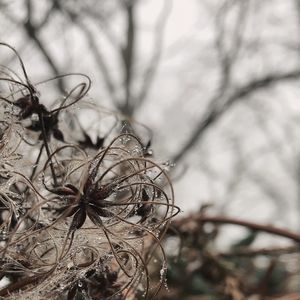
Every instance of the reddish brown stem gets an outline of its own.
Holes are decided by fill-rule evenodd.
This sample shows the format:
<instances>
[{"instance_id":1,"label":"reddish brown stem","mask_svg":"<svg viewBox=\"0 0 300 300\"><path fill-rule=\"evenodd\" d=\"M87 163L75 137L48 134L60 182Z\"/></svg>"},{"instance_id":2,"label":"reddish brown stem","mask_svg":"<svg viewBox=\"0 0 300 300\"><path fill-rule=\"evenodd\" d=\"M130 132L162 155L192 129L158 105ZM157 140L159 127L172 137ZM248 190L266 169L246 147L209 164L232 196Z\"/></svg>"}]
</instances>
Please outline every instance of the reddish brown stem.
<instances>
[{"instance_id":1,"label":"reddish brown stem","mask_svg":"<svg viewBox=\"0 0 300 300\"><path fill-rule=\"evenodd\" d=\"M269 248L249 249L250 248L244 249L244 248L236 250L229 252L222 252L217 255L219 255L223 257L251 257L261 255L270 256L274 256L278 257L279 255L286 254L290 254L299 252L300 249L299 246L288 246L290 247L280 248Z\"/></svg>"},{"instance_id":2,"label":"reddish brown stem","mask_svg":"<svg viewBox=\"0 0 300 300\"><path fill-rule=\"evenodd\" d=\"M290 231L286 229L279 228L271 225L264 225L251 222L238 219L229 217L217 216L213 216L197 215L196 218L199 222L205 223L226 224L237 225L246 227L250 228L254 230L261 231L291 239L295 241L296 242L300 243L300 235L296 233Z\"/></svg>"}]
</instances>

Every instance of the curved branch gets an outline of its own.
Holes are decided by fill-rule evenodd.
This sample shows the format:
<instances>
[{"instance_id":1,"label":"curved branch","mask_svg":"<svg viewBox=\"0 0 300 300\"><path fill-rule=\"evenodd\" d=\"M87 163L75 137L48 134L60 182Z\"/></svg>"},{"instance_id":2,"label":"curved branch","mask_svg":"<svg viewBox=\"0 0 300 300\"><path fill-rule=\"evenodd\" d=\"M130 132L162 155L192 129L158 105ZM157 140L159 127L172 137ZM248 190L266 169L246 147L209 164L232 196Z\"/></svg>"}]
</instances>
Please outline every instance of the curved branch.
<instances>
[{"instance_id":1,"label":"curved branch","mask_svg":"<svg viewBox=\"0 0 300 300\"><path fill-rule=\"evenodd\" d=\"M226 111L227 111L237 102L242 100L246 97L260 90L285 81L292 80L296 80L300 78L300 70L299 69L284 73L270 74L258 79L255 79L249 83L235 89L235 91L229 95L226 100L221 102L225 103L221 105L215 104L206 114L200 121L196 128L188 140L178 152L174 156L172 160L173 162L177 162L183 158L185 154L193 148L206 131L208 129L220 119ZM210 102L218 102L219 99L214 99Z\"/></svg>"},{"instance_id":2,"label":"curved branch","mask_svg":"<svg viewBox=\"0 0 300 300\"><path fill-rule=\"evenodd\" d=\"M203 223L211 223L223 225L236 225L246 227L255 230L287 238L293 240L298 243L300 243L300 234L294 232L288 231L290 230L280 228L270 225L264 225L238 219L230 217L220 216L207 216L200 213L193 217L189 216L188 219L189 221L190 219ZM180 227L181 222L184 222L184 220L180 220L180 222L174 222L173 225L175 225L175 224Z\"/></svg>"}]
</instances>

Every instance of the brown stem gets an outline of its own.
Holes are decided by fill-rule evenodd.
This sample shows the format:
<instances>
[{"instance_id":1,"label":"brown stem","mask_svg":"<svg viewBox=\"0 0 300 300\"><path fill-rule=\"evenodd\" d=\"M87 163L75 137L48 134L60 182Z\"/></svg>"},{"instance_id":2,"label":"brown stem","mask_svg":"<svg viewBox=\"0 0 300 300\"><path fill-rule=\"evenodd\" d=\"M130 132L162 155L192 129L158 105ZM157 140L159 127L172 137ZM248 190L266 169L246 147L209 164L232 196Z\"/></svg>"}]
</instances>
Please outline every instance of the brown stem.
<instances>
[{"instance_id":1,"label":"brown stem","mask_svg":"<svg viewBox=\"0 0 300 300\"><path fill-rule=\"evenodd\" d=\"M296 242L300 243L300 235L296 233L292 232L288 230L272 226L273 225L264 225L251 222L233 218L229 217L217 216L209 216L201 215L196 218L201 222L204 223L229 224L242 226L250 228L254 230L266 232L270 234L273 234L279 236L285 237L293 240Z\"/></svg>"},{"instance_id":2,"label":"brown stem","mask_svg":"<svg viewBox=\"0 0 300 300\"><path fill-rule=\"evenodd\" d=\"M255 230L264 232L275 235L280 236L291 239L300 244L300 234L290 231L286 229L279 228L271 225L264 225L238 219L232 217L220 216L209 216L199 213L194 215L193 215L183 219L173 222L173 226L176 228L180 228L184 224L190 221L196 221L202 223L211 223L223 225L229 224L232 225L236 225L246 227Z\"/></svg>"},{"instance_id":3,"label":"brown stem","mask_svg":"<svg viewBox=\"0 0 300 300\"><path fill-rule=\"evenodd\" d=\"M299 246L288 246L290 247L282 248L273 248L247 249L240 249L229 252L222 252L217 255L219 255L223 257L252 257L260 255L270 256L274 256L278 257L280 255L285 254L298 253L299 251Z\"/></svg>"}]
</instances>

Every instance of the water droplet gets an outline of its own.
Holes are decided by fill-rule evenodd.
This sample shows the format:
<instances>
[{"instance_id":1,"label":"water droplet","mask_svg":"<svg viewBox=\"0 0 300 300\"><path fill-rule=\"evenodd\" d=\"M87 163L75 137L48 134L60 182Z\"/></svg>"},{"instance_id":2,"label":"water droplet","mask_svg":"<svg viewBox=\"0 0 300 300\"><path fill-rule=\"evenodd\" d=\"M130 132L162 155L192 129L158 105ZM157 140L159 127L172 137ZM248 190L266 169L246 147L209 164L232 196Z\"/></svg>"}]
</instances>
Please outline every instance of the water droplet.
<instances>
[{"instance_id":1,"label":"water droplet","mask_svg":"<svg viewBox=\"0 0 300 300\"><path fill-rule=\"evenodd\" d=\"M146 152L146 154L150 155L151 157L153 154L153 150L152 149L148 149Z\"/></svg>"},{"instance_id":2,"label":"water droplet","mask_svg":"<svg viewBox=\"0 0 300 300\"><path fill-rule=\"evenodd\" d=\"M166 275L167 271L167 267L165 263L164 262L160 271L160 280L163 284L167 291L169 291L169 289L167 283Z\"/></svg>"},{"instance_id":3,"label":"water droplet","mask_svg":"<svg viewBox=\"0 0 300 300\"><path fill-rule=\"evenodd\" d=\"M16 244L15 249L16 247L16 252L19 253L24 249L24 246L21 244Z\"/></svg>"},{"instance_id":4,"label":"water droplet","mask_svg":"<svg viewBox=\"0 0 300 300\"><path fill-rule=\"evenodd\" d=\"M4 241L8 239L8 232L4 230L3 230L1 231L0 232L0 241Z\"/></svg>"}]
</instances>

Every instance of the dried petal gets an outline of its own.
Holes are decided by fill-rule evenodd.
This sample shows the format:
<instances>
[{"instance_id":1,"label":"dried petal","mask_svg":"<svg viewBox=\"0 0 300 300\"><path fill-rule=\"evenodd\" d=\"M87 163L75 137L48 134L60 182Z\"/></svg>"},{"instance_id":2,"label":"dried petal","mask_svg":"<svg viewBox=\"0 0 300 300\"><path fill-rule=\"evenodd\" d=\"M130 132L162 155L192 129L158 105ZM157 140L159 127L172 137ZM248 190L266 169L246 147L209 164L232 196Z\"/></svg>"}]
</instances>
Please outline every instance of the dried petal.
<instances>
[{"instance_id":1,"label":"dried petal","mask_svg":"<svg viewBox=\"0 0 300 300\"><path fill-rule=\"evenodd\" d=\"M71 231L77 229L81 228L84 223L86 219L86 212L85 208L79 208L75 214L72 221L70 228Z\"/></svg>"},{"instance_id":2,"label":"dried petal","mask_svg":"<svg viewBox=\"0 0 300 300\"><path fill-rule=\"evenodd\" d=\"M69 291L68 293L67 300L74 300L76 295L77 290L77 286L75 284Z\"/></svg>"},{"instance_id":3,"label":"dried petal","mask_svg":"<svg viewBox=\"0 0 300 300\"><path fill-rule=\"evenodd\" d=\"M87 209L87 212L88 216L93 223L97 226L102 227L103 223L100 216L99 211L99 210L94 207L93 208L89 206Z\"/></svg>"},{"instance_id":4,"label":"dried petal","mask_svg":"<svg viewBox=\"0 0 300 300\"><path fill-rule=\"evenodd\" d=\"M67 184L67 185L60 187L56 187L51 190L54 193L60 196L75 195L79 192L78 191L77 188L70 184Z\"/></svg>"}]
</instances>

